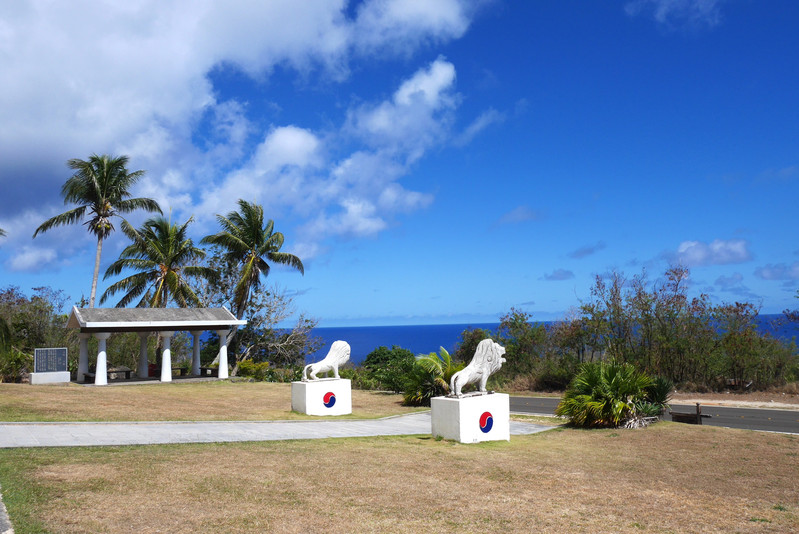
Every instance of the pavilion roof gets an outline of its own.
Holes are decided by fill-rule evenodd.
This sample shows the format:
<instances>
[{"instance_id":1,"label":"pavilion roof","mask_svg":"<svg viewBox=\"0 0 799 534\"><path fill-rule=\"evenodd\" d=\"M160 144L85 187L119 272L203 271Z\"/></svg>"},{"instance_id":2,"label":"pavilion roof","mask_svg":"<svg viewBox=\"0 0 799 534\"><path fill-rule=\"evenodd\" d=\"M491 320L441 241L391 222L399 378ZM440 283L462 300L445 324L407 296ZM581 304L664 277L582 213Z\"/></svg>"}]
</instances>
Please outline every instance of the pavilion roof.
<instances>
[{"instance_id":1,"label":"pavilion roof","mask_svg":"<svg viewBox=\"0 0 799 534\"><path fill-rule=\"evenodd\" d=\"M239 320L226 308L73 308L67 324L67 328L79 328L81 333L108 332L175 331L226 330L236 326L246 325L246 320Z\"/></svg>"}]
</instances>

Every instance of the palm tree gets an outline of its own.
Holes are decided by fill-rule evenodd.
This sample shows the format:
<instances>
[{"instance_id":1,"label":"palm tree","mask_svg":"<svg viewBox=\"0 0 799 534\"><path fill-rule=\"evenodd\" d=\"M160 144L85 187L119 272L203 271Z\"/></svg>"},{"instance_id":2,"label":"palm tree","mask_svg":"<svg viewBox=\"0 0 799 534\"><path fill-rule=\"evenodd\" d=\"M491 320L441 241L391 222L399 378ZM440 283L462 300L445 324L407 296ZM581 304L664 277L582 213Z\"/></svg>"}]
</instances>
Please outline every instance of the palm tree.
<instances>
[{"instance_id":1,"label":"palm tree","mask_svg":"<svg viewBox=\"0 0 799 534\"><path fill-rule=\"evenodd\" d=\"M90 232L97 237L97 247L89 306L94 307L102 247L103 242L114 229L111 218L117 216L123 219L120 214L130 213L138 209L161 213L161 209L156 201L148 198L130 198L130 188L144 175L145 171L139 170L131 173L127 171L128 156L93 155L88 160L70 159L67 165L76 172L64 184L61 192L65 204L74 203L77 207L47 220L36 229L33 237L54 227L77 223L88 213L89 217L85 224Z\"/></svg>"},{"instance_id":2,"label":"palm tree","mask_svg":"<svg viewBox=\"0 0 799 534\"><path fill-rule=\"evenodd\" d=\"M121 252L120 258L110 265L106 271L104 279L117 275L126 268L137 272L113 284L103 293L100 302L104 302L113 295L119 292L125 293L116 306L125 307L141 296L137 306L166 307L170 300L181 307L200 306L200 300L191 286L190 277L212 279L217 275L216 271L208 267L196 265L197 260L204 258L205 252L194 245L193 241L187 237L187 228L194 218L191 218L181 226L174 224L162 217L148 219L138 231L125 221L121 224L122 230L133 242Z\"/></svg>"},{"instance_id":3,"label":"palm tree","mask_svg":"<svg viewBox=\"0 0 799 534\"><path fill-rule=\"evenodd\" d=\"M0 237L5 236L6 236L6 232L1 228L0 229Z\"/></svg>"},{"instance_id":4,"label":"palm tree","mask_svg":"<svg viewBox=\"0 0 799 534\"><path fill-rule=\"evenodd\" d=\"M227 261L240 267L240 275L234 290L233 308L238 319L243 317L251 293L259 288L261 283L261 276L267 277L271 268L268 261L293 267L304 274L303 264L298 257L289 253L279 252L285 240L282 233L274 231L274 223L271 219L264 223L264 215L262 206L239 199L238 203L240 211L229 212L227 216L217 215L217 219L222 228L219 233L205 237L200 243L219 246L225 251L224 256Z\"/></svg>"}]
</instances>

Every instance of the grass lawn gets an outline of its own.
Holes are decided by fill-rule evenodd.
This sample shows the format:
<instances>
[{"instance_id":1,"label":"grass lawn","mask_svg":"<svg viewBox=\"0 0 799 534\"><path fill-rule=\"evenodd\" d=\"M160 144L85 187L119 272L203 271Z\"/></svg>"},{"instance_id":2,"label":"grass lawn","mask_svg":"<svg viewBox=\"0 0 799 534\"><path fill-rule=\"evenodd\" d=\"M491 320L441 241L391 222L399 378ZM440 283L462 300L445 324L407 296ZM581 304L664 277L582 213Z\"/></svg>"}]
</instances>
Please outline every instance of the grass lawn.
<instances>
[{"instance_id":1,"label":"grass lawn","mask_svg":"<svg viewBox=\"0 0 799 534\"><path fill-rule=\"evenodd\" d=\"M182 533L215 532L589 532L799 532L799 439L795 436L662 423L646 429L587 431L563 428L530 436L515 436L508 442L465 445L418 436L251 443L121 447L0 450L0 486L17 534L36 532L159 532Z\"/></svg>"},{"instance_id":2,"label":"grass lawn","mask_svg":"<svg viewBox=\"0 0 799 534\"><path fill-rule=\"evenodd\" d=\"M511 442L464 445L423 436L244 443L0 450L0 487L17 534L37 532L187 532L561 532L799 532L799 437L793 436L659 422L649 429L584 431L562 427L536 435L512 437ZM308 418L290 411L290 385L220 381L115 387L0 385L0 421L188 420L264 420ZM400 396L353 390L354 417L377 417L414 411L400 405Z\"/></svg>"},{"instance_id":3,"label":"grass lawn","mask_svg":"<svg viewBox=\"0 0 799 534\"><path fill-rule=\"evenodd\" d=\"M75 384L59 385L0 384L0 421L12 422L23 421L37 422L52 421L194 421L217 420L269 420L310 419L305 415L291 412L290 384L282 383L214 381L210 382L181 382L118 386L88 387ZM373 418L414 412L420 409L401 406L401 396L368 391L352 390L353 417Z\"/></svg>"}]
</instances>

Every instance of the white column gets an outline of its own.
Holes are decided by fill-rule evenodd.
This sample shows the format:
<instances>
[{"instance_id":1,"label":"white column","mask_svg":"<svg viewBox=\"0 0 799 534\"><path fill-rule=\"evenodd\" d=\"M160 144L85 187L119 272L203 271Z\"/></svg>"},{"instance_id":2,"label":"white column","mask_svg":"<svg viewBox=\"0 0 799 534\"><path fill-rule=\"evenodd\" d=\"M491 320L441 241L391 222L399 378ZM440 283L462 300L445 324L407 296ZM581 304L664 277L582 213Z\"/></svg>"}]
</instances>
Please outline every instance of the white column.
<instances>
[{"instance_id":1,"label":"white column","mask_svg":"<svg viewBox=\"0 0 799 534\"><path fill-rule=\"evenodd\" d=\"M159 332L159 334L163 340L163 347L161 367L161 382L172 382L172 377L171 350L170 346L171 342L171 338L175 332Z\"/></svg>"},{"instance_id":2,"label":"white column","mask_svg":"<svg viewBox=\"0 0 799 534\"><path fill-rule=\"evenodd\" d=\"M193 337L193 348L192 369L191 374L196 375L200 375L200 336L202 333L202 331L192 331L191 333Z\"/></svg>"},{"instance_id":3,"label":"white column","mask_svg":"<svg viewBox=\"0 0 799 534\"><path fill-rule=\"evenodd\" d=\"M95 333L94 335L98 340L98 351L95 372L95 385L107 385L107 364L106 341L110 336L110 333Z\"/></svg>"},{"instance_id":4,"label":"white column","mask_svg":"<svg viewBox=\"0 0 799 534\"><path fill-rule=\"evenodd\" d=\"M140 342L140 352L138 364L137 375L140 378L149 377L148 360L148 342L149 332L139 332Z\"/></svg>"},{"instance_id":5,"label":"white column","mask_svg":"<svg viewBox=\"0 0 799 534\"><path fill-rule=\"evenodd\" d=\"M229 331L227 330L218 330L217 333L220 340L219 359L218 378L225 379L229 378L228 365L227 342L226 337Z\"/></svg>"},{"instance_id":6,"label":"white column","mask_svg":"<svg viewBox=\"0 0 799 534\"><path fill-rule=\"evenodd\" d=\"M79 358L76 379L77 382L85 382L85 374L88 373L88 340L91 336L91 334L85 333L78 333L79 340Z\"/></svg>"}]
</instances>

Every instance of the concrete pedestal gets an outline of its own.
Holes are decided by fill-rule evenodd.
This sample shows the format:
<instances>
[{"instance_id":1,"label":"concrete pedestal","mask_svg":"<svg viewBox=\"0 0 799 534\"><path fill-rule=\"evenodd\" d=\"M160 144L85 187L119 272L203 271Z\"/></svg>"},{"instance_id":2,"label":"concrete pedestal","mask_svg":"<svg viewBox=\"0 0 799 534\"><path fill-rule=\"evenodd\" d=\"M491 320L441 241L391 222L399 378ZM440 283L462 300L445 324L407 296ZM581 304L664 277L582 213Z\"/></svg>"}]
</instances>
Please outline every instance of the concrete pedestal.
<instances>
[{"instance_id":1,"label":"concrete pedestal","mask_svg":"<svg viewBox=\"0 0 799 534\"><path fill-rule=\"evenodd\" d=\"M497 393L482 395L461 397L463 398L435 397L431 401L432 435L465 443L474 443L486 441L510 440L509 423L509 395Z\"/></svg>"},{"instance_id":2,"label":"concrete pedestal","mask_svg":"<svg viewBox=\"0 0 799 534\"><path fill-rule=\"evenodd\" d=\"M70 383L70 371L64 371L62 372L48 372L30 373L29 378L31 385L61 383Z\"/></svg>"},{"instance_id":3,"label":"concrete pedestal","mask_svg":"<svg viewBox=\"0 0 799 534\"><path fill-rule=\"evenodd\" d=\"M310 415L324 416L329 415L346 415L352 413L351 379L322 379L305 382L292 382L291 389L292 410Z\"/></svg>"}]
</instances>

